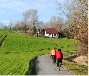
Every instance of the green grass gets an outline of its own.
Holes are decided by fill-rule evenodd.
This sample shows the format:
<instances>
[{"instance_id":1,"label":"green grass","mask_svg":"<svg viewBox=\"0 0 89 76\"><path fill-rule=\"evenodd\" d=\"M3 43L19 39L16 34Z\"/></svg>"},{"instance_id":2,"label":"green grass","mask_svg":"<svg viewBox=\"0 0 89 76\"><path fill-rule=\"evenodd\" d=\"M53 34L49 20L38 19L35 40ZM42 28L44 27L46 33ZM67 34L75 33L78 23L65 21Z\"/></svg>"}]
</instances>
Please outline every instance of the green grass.
<instances>
[{"instance_id":1,"label":"green grass","mask_svg":"<svg viewBox=\"0 0 89 76\"><path fill-rule=\"evenodd\" d=\"M76 63L67 61L68 60L63 60L63 65L65 65L73 74L78 75L88 75L88 67L83 65L80 65Z\"/></svg>"},{"instance_id":2,"label":"green grass","mask_svg":"<svg viewBox=\"0 0 89 76\"><path fill-rule=\"evenodd\" d=\"M75 51L77 48L74 43L72 39L58 39L46 38L36 37L32 37L27 35L21 34L10 34L6 39L3 44L2 47L3 47L2 50L5 50L0 52L6 52L4 51L9 52L15 52L30 51L42 51L43 50L48 51L52 49L53 47L60 48L64 51Z\"/></svg>"},{"instance_id":3,"label":"green grass","mask_svg":"<svg viewBox=\"0 0 89 76\"><path fill-rule=\"evenodd\" d=\"M31 65L29 66L29 62L32 61L30 60L37 56L44 54L51 53L49 52L53 49L52 48L56 47L57 49L60 48L61 48L63 52L70 51L74 51L78 49L77 45L76 47L74 41L75 40L69 39L60 39L50 38L34 37L23 34L16 34L16 33L12 31L12 32L9 33L7 37L4 41L1 47L0 48L0 75L23 75L28 71L28 67L30 67L31 67Z\"/></svg>"},{"instance_id":4,"label":"green grass","mask_svg":"<svg viewBox=\"0 0 89 76\"><path fill-rule=\"evenodd\" d=\"M10 31L9 30L0 29L0 35L6 34Z\"/></svg>"},{"instance_id":5,"label":"green grass","mask_svg":"<svg viewBox=\"0 0 89 76\"><path fill-rule=\"evenodd\" d=\"M79 75L88 75L88 66L83 65L76 63L73 62L69 60L66 60L70 57L73 56L77 54L76 52L72 52L72 54L70 53L66 53L65 51L64 55L63 64L64 65L74 74ZM72 60L73 60L73 58L69 58ZM67 59L65 59L66 57Z\"/></svg>"},{"instance_id":6,"label":"green grass","mask_svg":"<svg viewBox=\"0 0 89 76\"><path fill-rule=\"evenodd\" d=\"M32 56L31 57L31 54L29 58L29 53L24 53L26 54L22 53L11 53L9 54L0 54L0 65L1 63L0 68L0 74L8 75L9 73L9 75L12 74L10 75L14 74L18 75L25 74L26 70L27 72L29 62L28 59L29 61ZM25 55L25 56L24 57L24 55ZM4 57L3 58L3 56L4 56Z\"/></svg>"}]
</instances>

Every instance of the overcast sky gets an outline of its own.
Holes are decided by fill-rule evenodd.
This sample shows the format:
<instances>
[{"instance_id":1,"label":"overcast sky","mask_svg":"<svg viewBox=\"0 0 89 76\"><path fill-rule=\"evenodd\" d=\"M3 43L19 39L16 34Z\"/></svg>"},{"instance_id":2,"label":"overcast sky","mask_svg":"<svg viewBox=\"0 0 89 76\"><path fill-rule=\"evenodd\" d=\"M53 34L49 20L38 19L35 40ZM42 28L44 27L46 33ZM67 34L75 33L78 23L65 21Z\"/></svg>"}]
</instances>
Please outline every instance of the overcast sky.
<instances>
[{"instance_id":1,"label":"overcast sky","mask_svg":"<svg viewBox=\"0 0 89 76\"><path fill-rule=\"evenodd\" d=\"M13 21L18 20L22 20L23 18L23 17L22 13L27 10L30 9L37 9L38 11L39 20L45 22L49 21L52 16L60 16L59 11L57 9L57 5L56 1L60 2L63 6L66 2L66 0L0 0L0 22L7 23L11 20ZM62 13L61 17L65 18L65 17Z\"/></svg>"}]
</instances>

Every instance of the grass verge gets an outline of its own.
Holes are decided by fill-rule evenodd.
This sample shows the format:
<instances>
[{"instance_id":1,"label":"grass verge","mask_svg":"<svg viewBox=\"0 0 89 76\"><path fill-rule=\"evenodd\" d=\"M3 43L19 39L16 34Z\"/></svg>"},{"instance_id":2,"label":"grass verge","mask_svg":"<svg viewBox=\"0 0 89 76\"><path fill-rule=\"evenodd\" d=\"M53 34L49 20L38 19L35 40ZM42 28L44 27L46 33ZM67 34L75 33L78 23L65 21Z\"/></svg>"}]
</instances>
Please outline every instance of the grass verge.
<instances>
[{"instance_id":1,"label":"grass verge","mask_svg":"<svg viewBox=\"0 0 89 76\"><path fill-rule=\"evenodd\" d=\"M88 75L88 66L82 65L79 64L72 61L72 58L69 57L72 56L70 57L76 56L76 54L74 53L70 54L72 53L65 53L64 56L65 58L63 60L63 65L67 67L74 75Z\"/></svg>"}]
</instances>

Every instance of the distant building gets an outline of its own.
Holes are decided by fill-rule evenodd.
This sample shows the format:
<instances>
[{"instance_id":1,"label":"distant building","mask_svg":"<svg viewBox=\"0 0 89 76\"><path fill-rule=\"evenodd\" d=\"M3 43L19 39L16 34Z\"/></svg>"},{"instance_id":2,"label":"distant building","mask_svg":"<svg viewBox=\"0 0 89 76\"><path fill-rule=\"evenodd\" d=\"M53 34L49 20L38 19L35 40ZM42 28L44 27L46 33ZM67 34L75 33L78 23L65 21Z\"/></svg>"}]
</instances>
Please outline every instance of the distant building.
<instances>
[{"instance_id":1,"label":"distant building","mask_svg":"<svg viewBox=\"0 0 89 76\"><path fill-rule=\"evenodd\" d=\"M57 37L58 39L58 31L54 28L46 28L45 31L45 36L48 37Z\"/></svg>"}]
</instances>

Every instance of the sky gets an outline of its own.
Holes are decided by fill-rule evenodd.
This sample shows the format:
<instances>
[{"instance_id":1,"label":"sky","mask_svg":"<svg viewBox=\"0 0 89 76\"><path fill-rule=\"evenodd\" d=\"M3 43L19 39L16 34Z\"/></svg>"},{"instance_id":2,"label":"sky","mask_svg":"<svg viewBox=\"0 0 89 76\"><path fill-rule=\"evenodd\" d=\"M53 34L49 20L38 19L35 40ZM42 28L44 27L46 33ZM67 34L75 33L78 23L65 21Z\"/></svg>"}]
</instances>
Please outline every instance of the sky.
<instances>
[{"instance_id":1,"label":"sky","mask_svg":"<svg viewBox=\"0 0 89 76\"><path fill-rule=\"evenodd\" d=\"M64 18L65 18L65 15L61 14L63 15L60 15L58 10L57 7L57 3L55 2L60 2L63 6L66 2L66 0L0 0L0 23L3 22L5 24L7 24L11 21L22 20L23 18L23 12L24 12L30 9L37 9L38 13L38 17L39 21L48 22L51 18L53 16L60 16Z\"/></svg>"}]
</instances>

